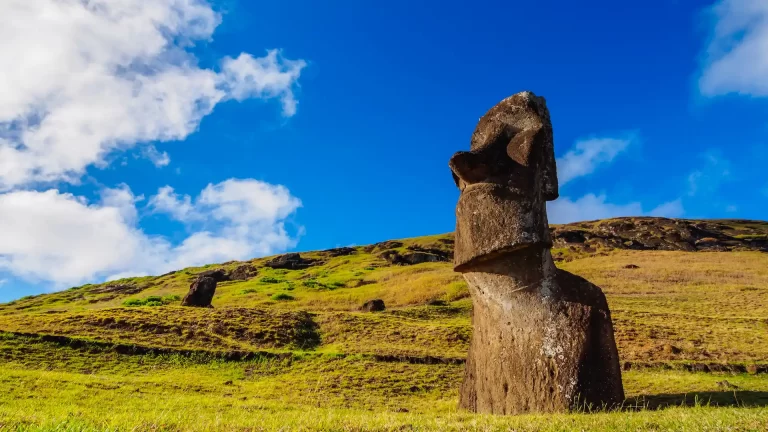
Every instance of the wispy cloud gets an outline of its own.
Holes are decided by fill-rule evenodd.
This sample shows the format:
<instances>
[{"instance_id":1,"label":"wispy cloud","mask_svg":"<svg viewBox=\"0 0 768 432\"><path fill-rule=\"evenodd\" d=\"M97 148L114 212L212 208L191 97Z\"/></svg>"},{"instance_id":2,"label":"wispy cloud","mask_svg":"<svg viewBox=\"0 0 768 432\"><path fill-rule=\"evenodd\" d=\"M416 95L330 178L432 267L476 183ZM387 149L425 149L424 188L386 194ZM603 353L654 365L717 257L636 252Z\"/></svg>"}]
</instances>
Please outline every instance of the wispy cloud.
<instances>
[{"instance_id":1,"label":"wispy cloud","mask_svg":"<svg viewBox=\"0 0 768 432\"><path fill-rule=\"evenodd\" d=\"M644 210L643 204L637 201L622 203L610 202L605 194L589 193L577 198L562 196L555 201L548 203L549 221L553 223L565 223L586 220L591 220L625 216L635 216L646 215L662 217L681 217L684 213L683 202L679 199L664 203L648 211ZM617 156L632 146L638 139L636 133L626 133L622 135L610 137L605 136L579 140L574 145L565 155L557 159L558 179L561 187L575 179L590 175L603 166L607 166L615 161Z\"/></svg>"},{"instance_id":2,"label":"wispy cloud","mask_svg":"<svg viewBox=\"0 0 768 432\"><path fill-rule=\"evenodd\" d=\"M661 217L674 218L678 218L683 216L685 212L681 198L671 201L661 204L647 213L648 216Z\"/></svg>"},{"instance_id":3,"label":"wispy cloud","mask_svg":"<svg viewBox=\"0 0 768 432\"><path fill-rule=\"evenodd\" d=\"M661 204L647 212L643 210L643 205L639 202L631 202L623 204L608 203L606 195L587 194L575 200L567 197L562 197L555 201L548 203L549 223L566 223L580 221L601 219L626 216L639 216L644 215L660 217L681 217L684 211L681 201L677 200Z\"/></svg>"},{"instance_id":4,"label":"wispy cloud","mask_svg":"<svg viewBox=\"0 0 768 432\"><path fill-rule=\"evenodd\" d=\"M166 166L170 164L170 157L166 151L161 152L153 145L147 145L142 148L141 152L141 156L147 159L154 165L159 168Z\"/></svg>"},{"instance_id":5,"label":"wispy cloud","mask_svg":"<svg viewBox=\"0 0 768 432\"><path fill-rule=\"evenodd\" d=\"M702 161L702 165L698 168L689 173L687 180L688 181L688 196L706 195L715 193L723 182L728 180L731 176L731 165L730 161L723 157L722 153L717 150L711 150L699 155L699 157Z\"/></svg>"},{"instance_id":6,"label":"wispy cloud","mask_svg":"<svg viewBox=\"0 0 768 432\"><path fill-rule=\"evenodd\" d=\"M561 187L574 179L591 174L597 170L601 165L605 165L611 163L617 155L626 150L637 138L633 135L629 135L622 137L596 137L579 140L574 144L573 148L560 158L557 159L558 179Z\"/></svg>"},{"instance_id":7,"label":"wispy cloud","mask_svg":"<svg viewBox=\"0 0 768 432\"><path fill-rule=\"evenodd\" d=\"M720 0L707 11L711 25L710 40L705 53L703 67L699 80L699 89L704 96L715 96L734 93L761 97L768 96L768 2L761 0Z\"/></svg>"}]
</instances>

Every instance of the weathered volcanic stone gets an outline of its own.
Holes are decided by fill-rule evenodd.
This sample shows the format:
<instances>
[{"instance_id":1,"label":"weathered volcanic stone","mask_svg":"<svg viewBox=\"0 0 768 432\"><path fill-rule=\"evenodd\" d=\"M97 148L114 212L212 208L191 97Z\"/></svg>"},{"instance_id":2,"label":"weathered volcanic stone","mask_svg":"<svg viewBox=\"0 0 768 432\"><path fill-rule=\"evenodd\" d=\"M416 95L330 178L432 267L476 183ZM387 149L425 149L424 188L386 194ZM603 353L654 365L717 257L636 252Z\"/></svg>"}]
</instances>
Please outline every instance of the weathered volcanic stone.
<instances>
[{"instance_id":1,"label":"weathered volcanic stone","mask_svg":"<svg viewBox=\"0 0 768 432\"><path fill-rule=\"evenodd\" d=\"M345 256L350 255L356 253L356 249L349 247L341 247L339 248L335 248L324 251L328 256L333 257Z\"/></svg>"},{"instance_id":2,"label":"weathered volcanic stone","mask_svg":"<svg viewBox=\"0 0 768 432\"><path fill-rule=\"evenodd\" d=\"M211 307L211 303L215 293L217 282L213 277L203 276L197 279L191 284L190 289L186 296L182 299L181 306L203 307Z\"/></svg>"},{"instance_id":3,"label":"weathered volcanic stone","mask_svg":"<svg viewBox=\"0 0 768 432\"><path fill-rule=\"evenodd\" d=\"M259 272L252 265L248 264L242 264L235 268L228 274L228 278L235 281L240 280L247 280L251 278L256 276Z\"/></svg>"},{"instance_id":4,"label":"weathered volcanic stone","mask_svg":"<svg viewBox=\"0 0 768 432\"><path fill-rule=\"evenodd\" d=\"M289 253L277 257L265 263L266 266L276 269L284 269L295 270L304 269L317 264L316 260L302 258L299 253Z\"/></svg>"},{"instance_id":5,"label":"weathered volcanic stone","mask_svg":"<svg viewBox=\"0 0 768 432\"><path fill-rule=\"evenodd\" d=\"M460 394L460 406L471 411L500 414L566 411L579 408L601 408L615 406L624 400L619 362L609 309L604 295L598 287L579 277L555 268L550 251L552 244L547 222L546 201L557 199L558 190L551 123L544 99L525 91L505 99L482 117L472 137L470 152L457 152L449 163L461 193L456 211L457 222L454 257L455 270L463 273L473 298L473 333Z\"/></svg>"},{"instance_id":6,"label":"weathered volcanic stone","mask_svg":"<svg viewBox=\"0 0 768 432\"><path fill-rule=\"evenodd\" d=\"M396 251L392 250L389 250L379 255L393 265L413 265L430 262L446 262L450 260L444 255L439 255L431 253L421 252L413 252L402 255Z\"/></svg>"},{"instance_id":7,"label":"weathered volcanic stone","mask_svg":"<svg viewBox=\"0 0 768 432\"><path fill-rule=\"evenodd\" d=\"M385 310L385 304L383 300L379 299L375 299L367 301L361 306L360 310L367 312L379 312Z\"/></svg>"},{"instance_id":8,"label":"weathered volcanic stone","mask_svg":"<svg viewBox=\"0 0 768 432\"><path fill-rule=\"evenodd\" d=\"M229 276L224 269L214 269L212 270L207 270L202 272L198 274L198 278L205 277L209 277L214 279L217 283L226 281L230 280Z\"/></svg>"}]
</instances>

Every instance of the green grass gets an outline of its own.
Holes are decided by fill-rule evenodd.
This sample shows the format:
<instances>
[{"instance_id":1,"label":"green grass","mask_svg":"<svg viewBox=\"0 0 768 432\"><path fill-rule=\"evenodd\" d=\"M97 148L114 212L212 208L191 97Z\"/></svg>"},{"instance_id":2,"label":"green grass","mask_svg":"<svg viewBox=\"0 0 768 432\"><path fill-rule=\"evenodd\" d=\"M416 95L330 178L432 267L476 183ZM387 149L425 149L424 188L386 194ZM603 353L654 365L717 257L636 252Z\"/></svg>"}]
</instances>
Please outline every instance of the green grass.
<instances>
[{"instance_id":1,"label":"green grass","mask_svg":"<svg viewBox=\"0 0 768 432\"><path fill-rule=\"evenodd\" d=\"M126 307L149 306L161 306L173 303L181 300L181 295L171 294L164 296L150 296L143 299L138 299L134 298L126 300L121 304Z\"/></svg>"},{"instance_id":2,"label":"green grass","mask_svg":"<svg viewBox=\"0 0 768 432\"><path fill-rule=\"evenodd\" d=\"M161 276L132 278L31 297L0 306L0 430L510 430L686 430L766 430L768 416L768 374L768 354L768 254L757 252L726 253L602 250L591 253L566 249L552 251L564 258L558 265L599 285L606 294L612 311L628 399L622 412L494 417L457 411L457 394L471 332L471 303L466 284L448 262L393 267L379 255L390 248L403 254L415 247L451 250L451 234L407 239L385 245L356 247L353 255L334 257L322 251L301 254L321 263L303 270L276 270L265 266L266 258L251 260L259 275L247 281L219 282L212 309L179 307L179 301L199 272L217 268L230 270L243 263L234 262L187 269ZM750 221L719 221L732 235L759 236L768 225ZM376 314L357 312L362 302L382 298L387 310ZM731 373L694 373L689 370L703 367ZM584 230L601 225L599 221L582 223Z\"/></svg>"},{"instance_id":3,"label":"green grass","mask_svg":"<svg viewBox=\"0 0 768 432\"><path fill-rule=\"evenodd\" d=\"M466 285L449 263L430 263L413 266L388 266L384 260L359 248L359 254L326 259L323 265L295 271L278 271L261 266L258 279L220 283L214 299L215 309L180 308L177 301L165 301L183 295L199 269L188 269L166 277L139 279L148 286L140 293L118 295L110 301L98 301L105 285L93 285L16 302L0 308L0 330L62 334L161 346L256 350L272 347L268 336L286 331L286 323L302 312L324 341L317 349L355 353L462 358L466 353L471 326L470 320L471 306ZM632 362L723 362L736 363L767 362L768 354L768 255L759 252L697 253L653 251L615 251L609 254L558 263L562 268L585 277L603 288L610 304L622 360ZM385 300L387 311L379 314L354 313L364 301L378 298ZM444 235L429 239L405 239L403 249L410 244L434 245ZM157 307L123 307L129 298ZM279 278L282 283L262 282L264 277ZM638 265L638 269L624 269L627 264Z\"/></svg>"},{"instance_id":4,"label":"green grass","mask_svg":"<svg viewBox=\"0 0 768 432\"><path fill-rule=\"evenodd\" d=\"M101 345L70 347L28 336L0 335L4 366L0 371L0 423L12 430L145 430L345 430L545 430L691 430L759 430L768 417L768 377L761 375L694 373L675 371L645 370L624 372L624 382L629 399L621 411L611 413L505 417L474 415L457 410L457 389L463 366L454 364L412 364L407 362L381 361L368 357L296 352L288 357L261 356L247 361L224 361L208 357L173 354L149 355L126 355ZM729 389L724 389L721 381L728 381Z\"/></svg>"}]
</instances>

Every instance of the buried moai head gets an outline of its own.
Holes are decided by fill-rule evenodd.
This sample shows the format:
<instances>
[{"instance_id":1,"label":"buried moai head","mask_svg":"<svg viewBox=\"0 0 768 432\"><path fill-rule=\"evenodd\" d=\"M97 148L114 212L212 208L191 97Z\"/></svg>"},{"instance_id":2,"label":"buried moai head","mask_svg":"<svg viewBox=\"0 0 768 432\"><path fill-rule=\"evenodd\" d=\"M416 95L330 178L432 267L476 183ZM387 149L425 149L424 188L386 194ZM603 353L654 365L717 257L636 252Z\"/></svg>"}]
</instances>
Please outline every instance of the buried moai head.
<instances>
[{"instance_id":1,"label":"buried moai head","mask_svg":"<svg viewBox=\"0 0 768 432\"><path fill-rule=\"evenodd\" d=\"M462 272L471 271L474 264L529 247L550 248L552 243L549 232L546 211L546 202L558 198L558 190L552 128L545 100L529 92L521 92L505 99L488 111L480 120L472 136L469 152L462 151L454 154L449 163L455 181L461 192L456 211L455 269Z\"/></svg>"}]
</instances>

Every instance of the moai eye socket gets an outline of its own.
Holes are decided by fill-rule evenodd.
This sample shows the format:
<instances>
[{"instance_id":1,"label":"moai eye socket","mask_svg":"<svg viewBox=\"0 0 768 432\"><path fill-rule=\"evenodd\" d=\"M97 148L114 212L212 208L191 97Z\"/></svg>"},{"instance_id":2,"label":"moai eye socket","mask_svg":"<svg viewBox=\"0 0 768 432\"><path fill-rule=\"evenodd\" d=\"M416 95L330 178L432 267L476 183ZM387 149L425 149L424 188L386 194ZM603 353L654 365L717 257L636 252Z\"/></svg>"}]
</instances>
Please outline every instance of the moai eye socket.
<instances>
[{"instance_id":1,"label":"moai eye socket","mask_svg":"<svg viewBox=\"0 0 768 432\"><path fill-rule=\"evenodd\" d=\"M458 152L451 160L451 166L456 184L460 189L469 184L484 182L510 186L518 192L528 196L538 195L548 201L558 198L558 190L552 129L548 112L544 99L527 92L523 92L505 99L490 110L480 119L471 139L469 152Z\"/></svg>"}]
</instances>

